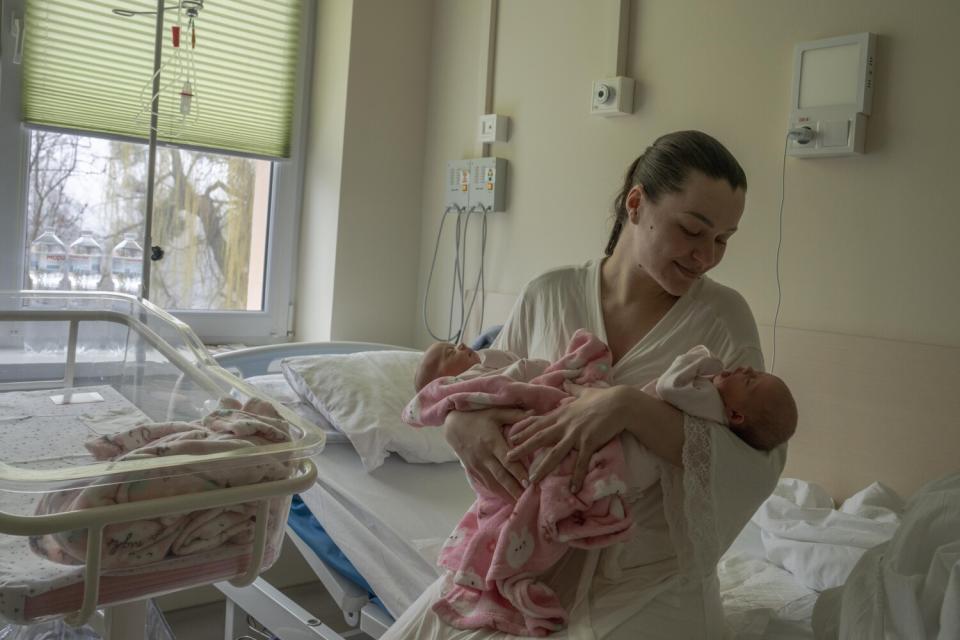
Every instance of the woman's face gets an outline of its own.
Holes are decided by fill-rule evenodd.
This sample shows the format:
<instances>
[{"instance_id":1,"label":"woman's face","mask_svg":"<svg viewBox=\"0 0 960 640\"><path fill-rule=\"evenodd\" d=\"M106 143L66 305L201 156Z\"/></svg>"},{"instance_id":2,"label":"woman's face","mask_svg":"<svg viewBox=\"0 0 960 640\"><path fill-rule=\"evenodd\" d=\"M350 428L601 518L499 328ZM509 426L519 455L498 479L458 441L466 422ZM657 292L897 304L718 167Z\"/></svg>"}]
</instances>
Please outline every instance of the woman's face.
<instances>
[{"instance_id":1,"label":"woman's face","mask_svg":"<svg viewBox=\"0 0 960 640\"><path fill-rule=\"evenodd\" d=\"M743 212L745 196L743 189L733 189L726 180L710 178L697 171L691 171L681 192L662 194L657 202L650 202L641 186L633 187L626 200L629 224L625 225L624 232L629 231L630 239L623 247L630 252L630 260L656 281L665 291L675 296L683 295L700 277L718 264L723 257L728 241L736 230Z\"/></svg>"}]
</instances>

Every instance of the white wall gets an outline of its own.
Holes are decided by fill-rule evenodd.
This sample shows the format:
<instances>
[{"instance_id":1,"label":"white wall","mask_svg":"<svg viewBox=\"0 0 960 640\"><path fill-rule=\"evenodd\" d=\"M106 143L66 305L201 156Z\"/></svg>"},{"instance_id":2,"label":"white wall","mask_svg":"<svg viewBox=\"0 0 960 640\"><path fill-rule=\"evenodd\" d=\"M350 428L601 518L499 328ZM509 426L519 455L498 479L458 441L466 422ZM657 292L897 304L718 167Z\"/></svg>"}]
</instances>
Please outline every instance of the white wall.
<instances>
[{"instance_id":1,"label":"white wall","mask_svg":"<svg viewBox=\"0 0 960 640\"><path fill-rule=\"evenodd\" d=\"M367 340L412 345L416 323L417 261L420 249L421 189L432 12L432 0L407 0L401 3L384 0L319 0L309 150L306 168L304 209L301 224L299 281L295 332L299 340Z\"/></svg>"},{"instance_id":2,"label":"white wall","mask_svg":"<svg viewBox=\"0 0 960 640\"><path fill-rule=\"evenodd\" d=\"M296 295L295 333L298 339L311 341L328 340L331 333L334 276L336 267L341 178L352 16L352 2L341 0L318 0L311 98L304 182L303 209L300 223L299 254Z\"/></svg>"},{"instance_id":3,"label":"white wall","mask_svg":"<svg viewBox=\"0 0 960 640\"><path fill-rule=\"evenodd\" d=\"M780 322L784 326L960 346L960 250L960 219L951 193L960 123L953 113L960 97L960 83L941 71L947 61L960 59L960 5L953 0L926 0L912 4L896 0L812 0L800 6L788 0L654 0L633 2L628 73L640 82L639 107L632 117L606 119L587 116L590 82L614 71L611 51L598 43L613 31L611 12L597 7L613 0L528 0L500 3L495 99L495 111L512 117L512 140L493 145L492 154L510 159L508 212L491 216L487 266L488 290L513 294L540 270L601 255L609 224L611 204L627 164L661 133L684 128L704 129L724 142L744 165L750 184L744 221L715 277L742 291L761 324L771 324L776 306L775 259L783 141L789 110L793 47L795 42L864 31L879 33L873 108L867 131L867 154L860 157L812 160L787 159L781 279L784 291ZM425 150L419 291L422 297L441 210L443 161L475 154L474 134L482 103L478 75L485 36L482 2L437 2L434 17L429 116ZM431 324L445 328L452 252L445 241L431 295ZM418 321L418 344L430 341Z\"/></svg>"}]
</instances>

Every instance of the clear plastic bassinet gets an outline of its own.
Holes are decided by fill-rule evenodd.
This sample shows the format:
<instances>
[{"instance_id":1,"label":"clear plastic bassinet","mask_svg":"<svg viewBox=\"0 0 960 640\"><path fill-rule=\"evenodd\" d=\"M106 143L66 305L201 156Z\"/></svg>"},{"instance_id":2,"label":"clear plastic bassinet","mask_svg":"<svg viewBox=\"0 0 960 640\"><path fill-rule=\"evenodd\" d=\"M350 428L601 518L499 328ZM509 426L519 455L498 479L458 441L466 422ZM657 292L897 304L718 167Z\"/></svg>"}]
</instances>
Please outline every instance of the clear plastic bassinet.
<instances>
[{"instance_id":1,"label":"clear plastic bassinet","mask_svg":"<svg viewBox=\"0 0 960 640\"><path fill-rule=\"evenodd\" d=\"M66 614L71 624L85 621L99 605L114 605L226 579L245 585L273 563L279 552L291 495L312 485L317 471L308 457L324 447L323 432L278 404L273 405L256 390L219 367L186 325L149 303L122 294L22 291L0 293L0 617L19 624ZM170 449L148 440L149 455L140 448L108 456L90 443L126 444L148 432L152 436L166 432L189 432L189 438L218 440L215 453L204 448L208 442L187 443L186 449ZM253 435L226 443L235 433Z\"/></svg>"}]
</instances>

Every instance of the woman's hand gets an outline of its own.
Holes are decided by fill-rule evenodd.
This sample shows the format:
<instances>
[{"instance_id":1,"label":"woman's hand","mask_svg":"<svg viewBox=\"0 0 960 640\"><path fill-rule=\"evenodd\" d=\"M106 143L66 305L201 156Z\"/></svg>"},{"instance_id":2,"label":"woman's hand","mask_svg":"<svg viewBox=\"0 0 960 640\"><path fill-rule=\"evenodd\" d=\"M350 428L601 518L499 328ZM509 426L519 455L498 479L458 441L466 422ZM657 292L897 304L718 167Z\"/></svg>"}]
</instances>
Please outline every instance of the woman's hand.
<instances>
[{"instance_id":1,"label":"woman's hand","mask_svg":"<svg viewBox=\"0 0 960 640\"><path fill-rule=\"evenodd\" d=\"M577 457L571 481L571 492L579 491L587 472L590 459L594 452L625 430L626 426L624 387L594 388L579 387L574 391L575 397L545 415L528 418L511 437L510 443L514 446L508 456L508 460L519 460L544 447L552 447L530 469L530 482L537 482L555 469L571 450L575 450Z\"/></svg>"},{"instance_id":2,"label":"woman's hand","mask_svg":"<svg viewBox=\"0 0 960 640\"><path fill-rule=\"evenodd\" d=\"M502 435L502 427L527 417L531 414L518 409L489 409L489 410L465 412L453 411L448 414L443 425L446 439L460 459L470 476L490 491L517 500L528 483L526 470L519 462L508 460L507 456L509 449Z\"/></svg>"},{"instance_id":3,"label":"woman's hand","mask_svg":"<svg viewBox=\"0 0 960 640\"><path fill-rule=\"evenodd\" d=\"M530 470L530 482L537 482L555 469L571 450L578 451L571 482L571 491L579 492L587 472L591 455L626 429L644 446L663 460L681 467L684 441L683 414L671 405L645 393L638 386L616 386L607 388L577 388L571 390L575 397L545 416L532 417L522 422L511 437L513 448L508 456L508 460L518 460L544 447L552 447Z\"/></svg>"}]
</instances>

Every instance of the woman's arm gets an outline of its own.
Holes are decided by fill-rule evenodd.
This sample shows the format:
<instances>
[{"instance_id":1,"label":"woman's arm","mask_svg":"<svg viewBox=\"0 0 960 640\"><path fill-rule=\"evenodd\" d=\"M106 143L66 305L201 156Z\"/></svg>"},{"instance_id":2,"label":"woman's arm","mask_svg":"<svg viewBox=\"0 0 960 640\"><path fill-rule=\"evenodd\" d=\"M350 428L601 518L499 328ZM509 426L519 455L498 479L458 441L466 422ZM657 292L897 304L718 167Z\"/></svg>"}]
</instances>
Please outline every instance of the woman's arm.
<instances>
[{"instance_id":1,"label":"woman's arm","mask_svg":"<svg viewBox=\"0 0 960 640\"><path fill-rule=\"evenodd\" d=\"M682 468L682 455L684 443L683 413L670 404L641 391L639 387L629 386L621 386L621 393L627 396L624 401L628 414L626 428L638 441L660 458Z\"/></svg>"},{"instance_id":2,"label":"woman's arm","mask_svg":"<svg viewBox=\"0 0 960 640\"><path fill-rule=\"evenodd\" d=\"M682 466L682 453L684 442L683 414L672 406L645 393L635 386L618 386L607 388L585 388L578 392L577 397L544 416L531 417L520 431L510 439L514 447L507 456L507 460L518 460L546 446L551 449L530 469L530 482L537 482L555 469L571 450L577 450L577 458L571 482L571 491L578 491L586 475L592 454L623 431L628 431L642 444L659 457L677 466Z\"/></svg>"}]
</instances>

